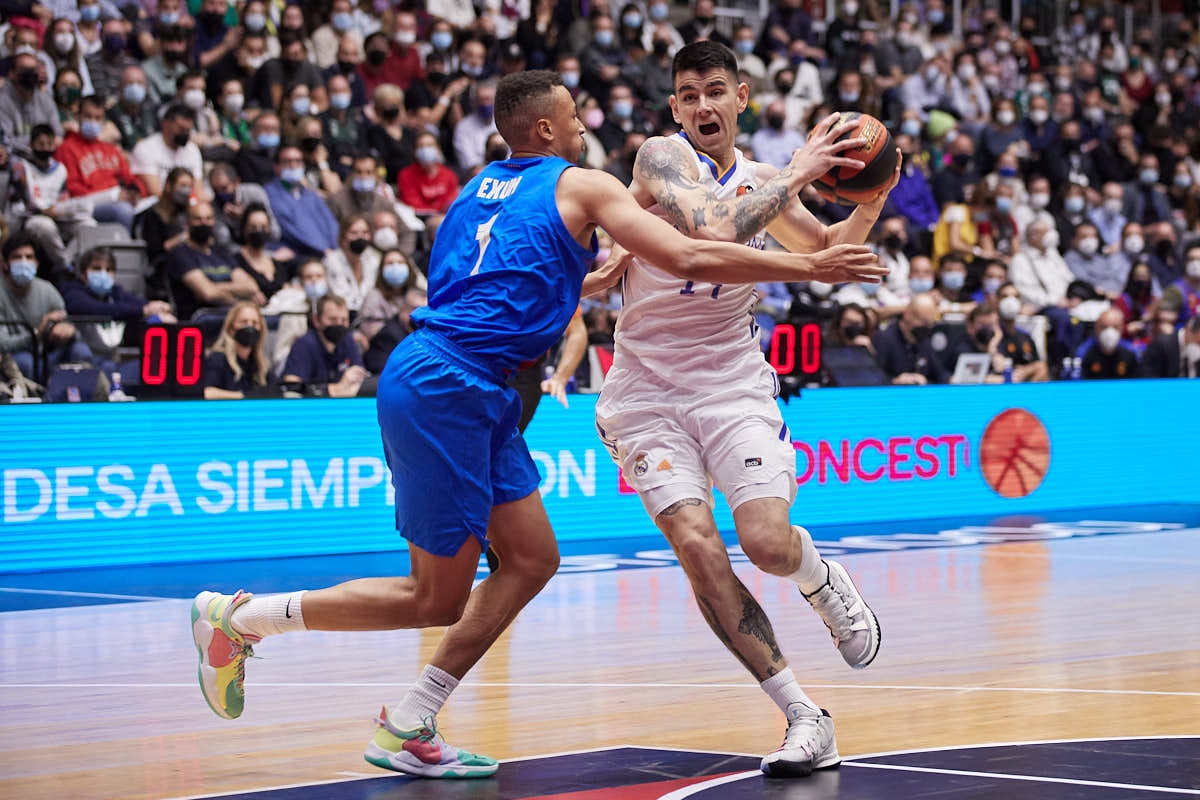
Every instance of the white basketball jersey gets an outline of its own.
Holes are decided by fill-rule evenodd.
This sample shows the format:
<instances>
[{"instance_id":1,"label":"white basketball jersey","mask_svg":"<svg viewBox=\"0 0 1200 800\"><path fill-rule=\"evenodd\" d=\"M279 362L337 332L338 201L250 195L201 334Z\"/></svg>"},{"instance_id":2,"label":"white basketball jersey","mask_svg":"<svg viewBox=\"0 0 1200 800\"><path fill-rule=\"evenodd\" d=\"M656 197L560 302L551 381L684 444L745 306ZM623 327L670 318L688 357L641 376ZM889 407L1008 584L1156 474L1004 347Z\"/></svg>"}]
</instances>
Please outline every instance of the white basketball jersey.
<instances>
[{"instance_id":1,"label":"white basketball jersey","mask_svg":"<svg viewBox=\"0 0 1200 800\"><path fill-rule=\"evenodd\" d=\"M615 331L615 369L644 370L672 378L672 383L685 387L709 387L727 385L732 377L758 373L765 364L759 345L759 334L752 313L757 297L754 284L719 284L685 281L639 258L635 258L622 279L623 304ZM681 134L676 134L694 155L702 184L716 197L722 200L739 196L755 189L758 183L754 168L736 148L734 164L725 173L707 156L696 152ZM760 249L766 245L761 231L745 244Z\"/></svg>"}]
</instances>

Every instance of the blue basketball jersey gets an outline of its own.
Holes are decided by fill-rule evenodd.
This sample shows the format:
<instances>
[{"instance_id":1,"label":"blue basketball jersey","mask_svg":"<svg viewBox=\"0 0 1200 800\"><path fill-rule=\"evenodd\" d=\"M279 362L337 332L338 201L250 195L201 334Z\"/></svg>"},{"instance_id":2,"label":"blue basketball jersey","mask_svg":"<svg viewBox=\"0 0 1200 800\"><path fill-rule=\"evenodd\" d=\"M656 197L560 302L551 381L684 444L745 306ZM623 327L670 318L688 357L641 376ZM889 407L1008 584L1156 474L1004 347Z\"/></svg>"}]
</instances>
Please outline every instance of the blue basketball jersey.
<instances>
[{"instance_id":1,"label":"blue basketball jersey","mask_svg":"<svg viewBox=\"0 0 1200 800\"><path fill-rule=\"evenodd\" d=\"M489 164L463 188L439 227L428 270L428 306L412 313L417 324L441 335L470 354L499 369L510 369L541 355L559 339L579 303L582 281L597 253L597 241L593 235L590 249L581 247L564 225L554 197L559 176L572 165L559 157L509 159Z\"/></svg>"}]
</instances>

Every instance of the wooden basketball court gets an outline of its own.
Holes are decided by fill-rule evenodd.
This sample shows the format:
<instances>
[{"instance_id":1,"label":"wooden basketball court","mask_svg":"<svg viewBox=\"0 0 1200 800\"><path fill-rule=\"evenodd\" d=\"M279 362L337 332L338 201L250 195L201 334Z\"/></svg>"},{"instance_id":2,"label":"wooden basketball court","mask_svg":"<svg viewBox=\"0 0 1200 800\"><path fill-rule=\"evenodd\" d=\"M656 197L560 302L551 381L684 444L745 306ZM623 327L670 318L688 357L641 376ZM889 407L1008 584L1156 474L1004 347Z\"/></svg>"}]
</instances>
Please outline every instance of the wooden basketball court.
<instances>
[{"instance_id":1,"label":"wooden basketball court","mask_svg":"<svg viewBox=\"0 0 1200 800\"><path fill-rule=\"evenodd\" d=\"M196 660L188 619L190 596L203 587L230 589L218 565L167 569L159 587L122 577L42 585L35 574L0 582L0 598L16 609L0 613L0 797L21 800L72 798L188 798L242 793L261 798L415 797L529 798L836 797L1180 797L1200 795L1200 738L1200 723L1200 529L1176 525L1105 535L1009 535L1009 540L948 546L929 537L896 538L895 549L839 555L882 621L883 645L875 664L860 673L846 668L817 617L792 586L743 564L738 573L762 602L801 683L835 717L843 767L799 781L768 781L753 775L759 755L777 747L784 729L783 717L705 626L678 565L603 570L604 559L590 559L591 571L562 571L462 685L439 720L450 742L506 760L497 778L461 783L411 780L370 767L360 756L380 706L398 700L438 642L440 631L289 635L266 640L248 665L246 714L233 722L212 715L195 684ZM291 560L284 585L313 588L348 576ZM920 750L901 765L875 754ZM1052 742L1059 745L977 748L968 745ZM237 574L251 591L271 582ZM620 766L625 779L601 775Z\"/></svg>"}]
</instances>

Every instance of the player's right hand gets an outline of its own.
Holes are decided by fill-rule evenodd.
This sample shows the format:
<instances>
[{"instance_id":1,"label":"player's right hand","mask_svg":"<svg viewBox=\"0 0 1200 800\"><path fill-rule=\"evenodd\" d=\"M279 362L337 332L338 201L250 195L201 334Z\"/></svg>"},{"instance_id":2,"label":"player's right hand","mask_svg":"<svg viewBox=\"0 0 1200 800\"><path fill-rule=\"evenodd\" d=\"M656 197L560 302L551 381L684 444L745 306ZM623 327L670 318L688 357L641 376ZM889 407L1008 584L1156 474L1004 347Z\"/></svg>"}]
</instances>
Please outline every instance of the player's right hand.
<instances>
[{"instance_id":1,"label":"player's right hand","mask_svg":"<svg viewBox=\"0 0 1200 800\"><path fill-rule=\"evenodd\" d=\"M844 166L861 170L865 165L862 161L843 155L849 149L866 145L867 141L863 136L838 141L838 137L852 130L858 123L851 121L838 123L841 115L834 113L822 120L810 131L805 146L794 151L789 165L802 178L804 183L811 183L835 167Z\"/></svg>"},{"instance_id":2,"label":"player's right hand","mask_svg":"<svg viewBox=\"0 0 1200 800\"><path fill-rule=\"evenodd\" d=\"M889 269L881 263L877 255L867 245L838 244L810 255L811 274L808 279L834 284L847 282L870 283L879 284L888 275Z\"/></svg>"}]
</instances>

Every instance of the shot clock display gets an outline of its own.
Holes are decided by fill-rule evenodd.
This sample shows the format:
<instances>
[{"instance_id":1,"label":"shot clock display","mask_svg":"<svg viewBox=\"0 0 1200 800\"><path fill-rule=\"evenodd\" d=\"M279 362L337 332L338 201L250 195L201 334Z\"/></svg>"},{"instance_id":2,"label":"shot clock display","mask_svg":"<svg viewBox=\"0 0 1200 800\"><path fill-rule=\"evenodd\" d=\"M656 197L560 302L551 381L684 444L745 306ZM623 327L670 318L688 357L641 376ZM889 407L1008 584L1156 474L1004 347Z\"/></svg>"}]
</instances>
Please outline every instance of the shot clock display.
<instances>
[{"instance_id":1,"label":"shot clock display","mask_svg":"<svg viewBox=\"0 0 1200 800\"><path fill-rule=\"evenodd\" d=\"M820 325L815 322L807 322L799 324L783 323L775 325L767 351L768 361L779 375L812 378L819 376L821 371L821 341L822 333Z\"/></svg>"},{"instance_id":2,"label":"shot clock display","mask_svg":"<svg viewBox=\"0 0 1200 800\"><path fill-rule=\"evenodd\" d=\"M137 392L138 396L197 397L203 394L202 378L203 374L204 348L203 330L199 327L184 324L180 325L148 325L142 333L140 352L140 386Z\"/></svg>"}]
</instances>

